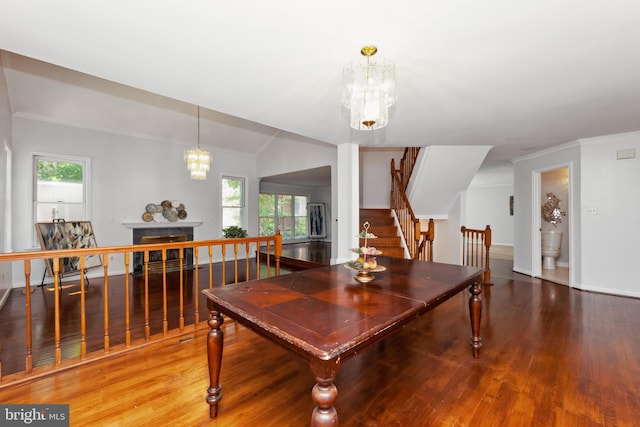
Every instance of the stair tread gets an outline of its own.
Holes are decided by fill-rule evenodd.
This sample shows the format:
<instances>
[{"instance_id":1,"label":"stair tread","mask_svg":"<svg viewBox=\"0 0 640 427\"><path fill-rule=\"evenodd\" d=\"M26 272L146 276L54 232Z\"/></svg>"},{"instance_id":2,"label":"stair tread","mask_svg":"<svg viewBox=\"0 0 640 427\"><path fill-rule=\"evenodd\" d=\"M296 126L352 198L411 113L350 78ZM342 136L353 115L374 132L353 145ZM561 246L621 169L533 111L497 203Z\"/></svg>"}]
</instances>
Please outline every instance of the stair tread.
<instances>
[{"instance_id":1,"label":"stair tread","mask_svg":"<svg viewBox=\"0 0 640 427\"><path fill-rule=\"evenodd\" d=\"M384 210L376 211L365 211L361 210L360 213L360 218L371 219L376 219L393 218L392 214L390 210L382 211Z\"/></svg>"},{"instance_id":2,"label":"stair tread","mask_svg":"<svg viewBox=\"0 0 640 427\"><path fill-rule=\"evenodd\" d=\"M376 228L370 229L370 233L371 232L379 238L388 238L399 237L397 228L394 226L395 227L388 228L382 229L384 228Z\"/></svg>"},{"instance_id":3,"label":"stair tread","mask_svg":"<svg viewBox=\"0 0 640 427\"><path fill-rule=\"evenodd\" d=\"M394 238L389 238L367 239L367 246L381 247L385 246L394 247L401 247L401 239L398 237ZM364 239L360 239L360 245L363 246L364 244Z\"/></svg>"},{"instance_id":4,"label":"stair tread","mask_svg":"<svg viewBox=\"0 0 640 427\"><path fill-rule=\"evenodd\" d=\"M369 223L371 228L372 227L391 226L395 227L395 223L395 222L393 218L391 217L387 218L361 218L360 221L363 225L365 221Z\"/></svg>"},{"instance_id":5,"label":"stair tread","mask_svg":"<svg viewBox=\"0 0 640 427\"><path fill-rule=\"evenodd\" d=\"M367 239L367 245L372 246L381 251L383 256L400 258L404 258L405 253L401 241L400 232L395 222L394 218L390 209L368 209L360 209L359 215L360 223L368 222L370 225L369 231L378 237L374 239ZM364 238L359 238L360 246L364 245Z\"/></svg>"},{"instance_id":6,"label":"stair tread","mask_svg":"<svg viewBox=\"0 0 640 427\"><path fill-rule=\"evenodd\" d=\"M384 248L380 249L382 253L382 256L397 257L405 258L404 257L405 254L403 249L401 248L395 247L397 248Z\"/></svg>"}]
</instances>

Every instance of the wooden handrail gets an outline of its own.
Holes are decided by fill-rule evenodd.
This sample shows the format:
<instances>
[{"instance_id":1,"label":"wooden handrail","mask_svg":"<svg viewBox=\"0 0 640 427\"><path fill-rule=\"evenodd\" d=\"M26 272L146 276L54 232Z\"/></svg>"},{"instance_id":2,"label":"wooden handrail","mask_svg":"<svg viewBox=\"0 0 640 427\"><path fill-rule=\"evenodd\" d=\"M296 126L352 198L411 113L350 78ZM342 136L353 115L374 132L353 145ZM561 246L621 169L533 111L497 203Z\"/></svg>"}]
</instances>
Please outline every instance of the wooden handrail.
<instances>
[{"instance_id":1,"label":"wooden handrail","mask_svg":"<svg viewBox=\"0 0 640 427\"><path fill-rule=\"evenodd\" d=\"M412 171L419 148L405 148L405 152L402 160L400 169L396 169L395 164L395 160L391 158L391 183L390 206L395 213L399 223L407 248L412 259L421 259L429 261L433 261L433 251L434 230L433 219L430 219L429 225L430 229L423 233L421 230L421 225L420 220L416 217L406 194L406 185L404 181L408 182L410 171ZM406 166L410 164L411 168Z\"/></svg>"},{"instance_id":2,"label":"wooden handrail","mask_svg":"<svg viewBox=\"0 0 640 427\"><path fill-rule=\"evenodd\" d=\"M462 239L462 264L470 266L485 267L483 284L491 284L490 256L491 236L491 228L487 224L484 230L478 229L471 229L464 226L461 227Z\"/></svg>"},{"instance_id":3,"label":"wooden handrail","mask_svg":"<svg viewBox=\"0 0 640 427\"><path fill-rule=\"evenodd\" d=\"M404 153L402 158L401 158L399 171L403 188L406 190L410 180L420 149L420 147L405 147Z\"/></svg>"},{"instance_id":4,"label":"wooden handrail","mask_svg":"<svg viewBox=\"0 0 640 427\"><path fill-rule=\"evenodd\" d=\"M420 231L420 238L418 243L418 247L417 251L418 259L428 261L433 261L433 243L435 236L435 227L434 220L431 218L428 223L427 230L425 231Z\"/></svg>"},{"instance_id":5,"label":"wooden handrail","mask_svg":"<svg viewBox=\"0 0 640 427\"><path fill-rule=\"evenodd\" d=\"M193 310L194 318L193 330L200 326L200 311L198 305L199 283L198 274L194 274L193 286L194 290L193 307L186 307L183 297L185 288L183 273L186 269L185 254L187 249L193 249L195 272L200 268L209 268L208 287L227 286L225 265L230 262L234 270L234 283L262 277L261 267L266 268L266 276L280 275L280 259L282 252L282 237L278 231L273 236L135 245L4 253L0 253L0 263L22 263L25 280L25 310L24 314L25 336L25 367L23 372L2 372L2 347L0 342L0 387L81 363L87 360L106 356L116 350L111 344L112 331L109 319L109 295L124 293L125 308L124 331L116 331L124 334L125 342L118 346L118 351L130 350L135 342L144 343L187 332L185 321L185 310ZM53 355L44 358L52 360L52 364L34 368L33 351L33 313L31 295L33 286L31 274L33 262L39 260L45 263L52 259L54 304L53 323L53 337L55 344ZM79 316L80 334L80 344L78 353L63 361L63 348L66 343L61 338L62 309L61 304L62 291L60 269L60 261L66 258L79 259L80 297L78 310L64 311L64 321L69 322L69 316ZM103 343L101 349L88 352L86 340L88 334L86 316L85 259L90 256L101 256L103 271L94 275L102 278L103 310ZM144 319L143 336L136 337L131 327L130 274L130 259L134 252L143 252ZM161 251L162 257L162 307L161 332L151 335L149 288L149 252ZM113 255L123 256L124 287L109 287L114 278L109 276L109 270L114 268ZM168 279L167 254L169 250L178 250L179 269ZM176 302L168 297L168 283L178 283L180 295ZM169 330L169 308L177 308L178 325L173 331ZM274 255L260 265L258 254L262 247ZM223 276L216 280L213 271L220 262ZM200 251L203 247L208 255L208 260L201 264ZM226 260L227 246L233 249L233 260ZM249 262L255 256L255 271L252 275ZM245 262L244 277L240 275L240 263Z\"/></svg>"}]
</instances>

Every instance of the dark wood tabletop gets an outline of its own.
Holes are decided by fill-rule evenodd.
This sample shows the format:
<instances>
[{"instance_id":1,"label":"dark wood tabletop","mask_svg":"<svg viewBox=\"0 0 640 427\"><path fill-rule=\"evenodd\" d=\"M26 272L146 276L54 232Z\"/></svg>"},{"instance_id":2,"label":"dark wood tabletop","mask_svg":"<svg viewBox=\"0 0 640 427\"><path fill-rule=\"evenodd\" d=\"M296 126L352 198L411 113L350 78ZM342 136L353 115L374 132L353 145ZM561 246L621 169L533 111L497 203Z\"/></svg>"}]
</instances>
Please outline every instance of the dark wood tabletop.
<instances>
[{"instance_id":1,"label":"dark wood tabletop","mask_svg":"<svg viewBox=\"0 0 640 427\"><path fill-rule=\"evenodd\" d=\"M313 425L335 425L337 418L333 404L333 382L341 364L356 353L389 335L399 328L466 288L470 290L471 341L474 357L478 357L480 345L479 327L480 321L480 288L484 270L480 268L386 257L380 256L377 262L387 270L374 273L375 278L371 283L361 284L354 279L355 271L340 265L323 267L211 289L204 290L210 310L208 347L211 385L208 391L212 417L217 416L217 406L221 397L219 381L223 340L221 326L223 321L222 314L230 317L254 331L310 360L313 373L317 381L312 397L317 406L312 417Z\"/></svg>"}]
</instances>

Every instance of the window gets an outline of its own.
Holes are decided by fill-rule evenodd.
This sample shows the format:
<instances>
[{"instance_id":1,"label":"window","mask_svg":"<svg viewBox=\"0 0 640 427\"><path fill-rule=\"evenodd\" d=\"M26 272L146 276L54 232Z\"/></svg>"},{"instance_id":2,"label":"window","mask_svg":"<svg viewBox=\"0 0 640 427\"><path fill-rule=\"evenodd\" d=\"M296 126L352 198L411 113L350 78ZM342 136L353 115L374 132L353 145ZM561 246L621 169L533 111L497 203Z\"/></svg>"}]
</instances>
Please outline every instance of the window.
<instances>
[{"instance_id":1,"label":"window","mask_svg":"<svg viewBox=\"0 0 640 427\"><path fill-rule=\"evenodd\" d=\"M244 178L222 177L222 228L225 228L229 226L236 226L244 228L244 217L245 199Z\"/></svg>"},{"instance_id":2,"label":"window","mask_svg":"<svg viewBox=\"0 0 640 427\"><path fill-rule=\"evenodd\" d=\"M69 160L58 158L50 158L43 156L34 156L34 163L35 185L34 198L35 222L44 222L61 218L67 220L86 220L86 193L85 189L86 177L86 161Z\"/></svg>"},{"instance_id":3,"label":"window","mask_svg":"<svg viewBox=\"0 0 640 427\"><path fill-rule=\"evenodd\" d=\"M67 158L36 155L34 159L34 216L35 222L49 222L55 219L74 220L87 220L87 179L88 159Z\"/></svg>"},{"instance_id":4,"label":"window","mask_svg":"<svg viewBox=\"0 0 640 427\"><path fill-rule=\"evenodd\" d=\"M295 239L308 237L307 222L307 209L308 197L304 196L287 194L277 194L261 193L259 196L259 218L260 236L266 236L273 235L278 228L284 239Z\"/></svg>"},{"instance_id":5,"label":"window","mask_svg":"<svg viewBox=\"0 0 640 427\"><path fill-rule=\"evenodd\" d=\"M259 196L259 236L270 236L274 235L276 230L275 203L275 194L261 194Z\"/></svg>"},{"instance_id":6,"label":"window","mask_svg":"<svg viewBox=\"0 0 640 427\"><path fill-rule=\"evenodd\" d=\"M304 196L294 196L294 223L295 227L294 236L296 238L304 237L308 237L307 216L307 211L308 197Z\"/></svg>"}]
</instances>

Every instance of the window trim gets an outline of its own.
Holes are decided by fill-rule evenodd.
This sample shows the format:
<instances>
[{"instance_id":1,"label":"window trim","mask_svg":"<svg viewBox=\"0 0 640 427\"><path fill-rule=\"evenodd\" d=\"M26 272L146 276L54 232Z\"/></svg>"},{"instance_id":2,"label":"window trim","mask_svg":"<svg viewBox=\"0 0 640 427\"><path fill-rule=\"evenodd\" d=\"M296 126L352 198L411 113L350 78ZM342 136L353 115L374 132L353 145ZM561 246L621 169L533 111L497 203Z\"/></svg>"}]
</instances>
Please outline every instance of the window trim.
<instances>
[{"instance_id":1,"label":"window trim","mask_svg":"<svg viewBox=\"0 0 640 427\"><path fill-rule=\"evenodd\" d=\"M223 180L242 180L243 184L241 213L242 223L240 226L246 230L248 230L247 225L247 185L248 179L244 176L222 175L219 180L220 190L220 220L221 230L225 227L223 222L225 205L223 203ZM221 235L222 237L222 230Z\"/></svg>"},{"instance_id":2,"label":"window trim","mask_svg":"<svg viewBox=\"0 0 640 427\"><path fill-rule=\"evenodd\" d=\"M295 220L297 217L295 214L295 201L296 197L305 197L307 201L305 206L308 206L311 198L309 194L302 194L294 192L270 191L261 191L258 195L265 194L270 194L274 196L274 218L276 229L278 229L278 218L279 220L277 201L279 196L289 196L293 197L292 209L293 209L292 215L293 225L293 237L289 238L285 238L283 234L283 241L291 242L298 241L308 241L311 239L309 235L308 228L308 223L307 228L306 235L299 237L295 237ZM258 213L258 222L260 224L260 217ZM308 222L308 211L306 217ZM258 205L258 212L260 209Z\"/></svg>"},{"instance_id":3,"label":"window trim","mask_svg":"<svg viewBox=\"0 0 640 427\"><path fill-rule=\"evenodd\" d=\"M92 204L91 191L91 158L87 157L61 154L57 153L37 152L30 152L31 166L31 181L30 185L31 193L30 197L31 203L31 223L36 224L36 202L37 168L37 160L48 160L62 162L69 162L84 163L83 176L84 212L84 216L83 220L91 221L91 208ZM39 248L40 244L38 238L35 227L31 227L32 238L31 239L34 248Z\"/></svg>"},{"instance_id":4,"label":"window trim","mask_svg":"<svg viewBox=\"0 0 640 427\"><path fill-rule=\"evenodd\" d=\"M12 189L13 152L11 147L7 140L3 141L5 174L3 181L4 183L4 210L3 214L4 222L4 242L1 243L5 252L13 252L12 245L12 208L13 204Z\"/></svg>"}]
</instances>

